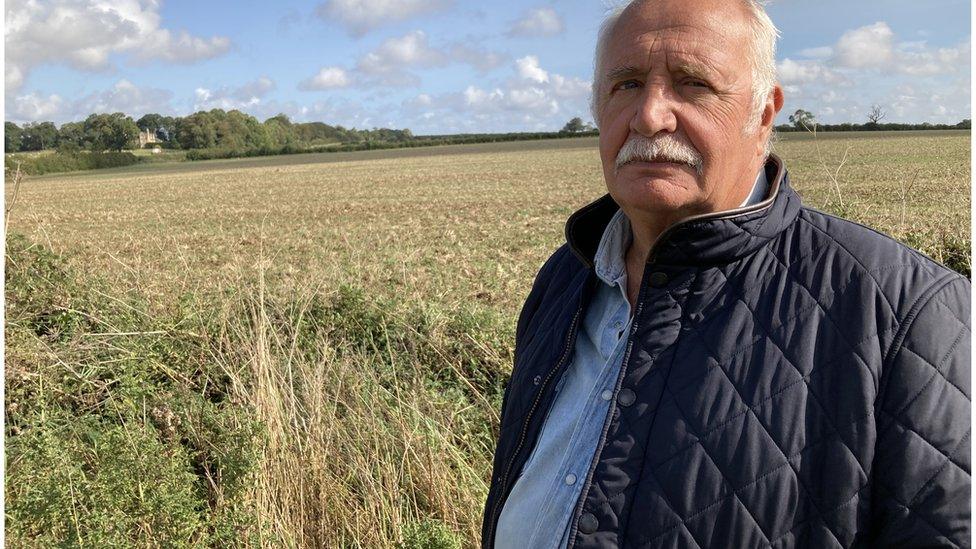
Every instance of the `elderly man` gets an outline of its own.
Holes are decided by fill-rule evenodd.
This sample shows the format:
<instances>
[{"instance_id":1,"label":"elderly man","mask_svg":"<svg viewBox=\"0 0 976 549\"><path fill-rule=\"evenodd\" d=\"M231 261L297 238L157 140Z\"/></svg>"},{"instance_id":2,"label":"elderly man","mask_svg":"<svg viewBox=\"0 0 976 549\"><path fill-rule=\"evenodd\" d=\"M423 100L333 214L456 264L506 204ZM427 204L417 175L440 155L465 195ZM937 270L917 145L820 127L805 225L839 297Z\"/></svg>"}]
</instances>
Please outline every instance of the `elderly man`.
<instances>
[{"instance_id":1,"label":"elderly man","mask_svg":"<svg viewBox=\"0 0 976 549\"><path fill-rule=\"evenodd\" d=\"M596 55L593 104L608 195L576 212L566 225L567 242L543 265L517 322L514 371L506 392L483 530L483 545L490 548L583 547L729 547L968 546L970 533L969 281L871 229L804 207L789 183L783 161L768 152L768 141L784 96L774 77L775 28L756 0L639 0L612 14L601 29Z\"/></svg>"}]
</instances>

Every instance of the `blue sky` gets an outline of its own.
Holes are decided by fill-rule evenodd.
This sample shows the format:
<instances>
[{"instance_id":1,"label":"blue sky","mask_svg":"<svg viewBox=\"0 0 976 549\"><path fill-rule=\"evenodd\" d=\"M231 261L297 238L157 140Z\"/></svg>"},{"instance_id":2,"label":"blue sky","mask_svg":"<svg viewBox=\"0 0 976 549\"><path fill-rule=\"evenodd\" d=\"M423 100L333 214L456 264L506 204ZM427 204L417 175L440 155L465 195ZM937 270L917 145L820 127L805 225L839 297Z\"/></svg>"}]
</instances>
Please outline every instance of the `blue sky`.
<instances>
[{"instance_id":1,"label":"blue sky","mask_svg":"<svg viewBox=\"0 0 976 549\"><path fill-rule=\"evenodd\" d=\"M556 130L575 115L589 120L588 105L595 34L609 2L598 0L477 2L460 0L362 0L195 2L183 0L8 0L5 5L5 120L18 122L50 120L60 123L82 119L90 113L122 111L137 118L148 111L178 116L210 108L239 109L263 120L282 111L296 121L320 121L352 127L406 127L419 134ZM971 116L971 21L969 0L777 0L767 10L782 33L777 56L779 76L787 95L780 122L799 107L813 112L821 122L863 122L871 104L881 104L889 121L952 123Z\"/></svg>"}]
</instances>

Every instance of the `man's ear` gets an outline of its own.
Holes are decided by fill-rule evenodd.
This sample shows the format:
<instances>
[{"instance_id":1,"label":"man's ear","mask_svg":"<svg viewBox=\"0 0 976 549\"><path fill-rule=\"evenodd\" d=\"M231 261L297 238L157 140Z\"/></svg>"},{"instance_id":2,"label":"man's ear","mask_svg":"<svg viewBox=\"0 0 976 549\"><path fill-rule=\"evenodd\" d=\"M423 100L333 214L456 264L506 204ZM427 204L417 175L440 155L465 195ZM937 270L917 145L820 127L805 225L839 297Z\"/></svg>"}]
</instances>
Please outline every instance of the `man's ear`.
<instances>
[{"instance_id":1,"label":"man's ear","mask_svg":"<svg viewBox=\"0 0 976 549\"><path fill-rule=\"evenodd\" d=\"M767 96L765 105L761 117L759 129L760 134L767 138L773 130L775 119L777 115L781 110L784 104L784 96L782 88L779 84L776 84Z\"/></svg>"},{"instance_id":2,"label":"man's ear","mask_svg":"<svg viewBox=\"0 0 976 549\"><path fill-rule=\"evenodd\" d=\"M780 112L784 104L784 96L783 91L780 85L776 84L770 92L767 99L763 112L761 120L761 125L764 129L768 128L771 129L777 114Z\"/></svg>"}]
</instances>

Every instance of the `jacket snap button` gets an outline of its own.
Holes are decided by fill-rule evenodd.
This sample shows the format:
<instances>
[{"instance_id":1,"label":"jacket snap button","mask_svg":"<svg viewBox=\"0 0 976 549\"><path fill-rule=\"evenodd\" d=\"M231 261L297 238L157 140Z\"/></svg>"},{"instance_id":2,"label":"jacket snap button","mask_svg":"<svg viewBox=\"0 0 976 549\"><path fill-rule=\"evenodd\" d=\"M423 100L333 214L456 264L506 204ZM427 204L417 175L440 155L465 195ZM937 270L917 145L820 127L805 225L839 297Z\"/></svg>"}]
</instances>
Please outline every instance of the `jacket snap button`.
<instances>
[{"instance_id":1,"label":"jacket snap button","mask_svg":"<svg viewBox=\"0 0 976 549\"><path fill-rule=\"evenodd\" d=\"M665 286L668 282L669 278L667 274L663 272L658 272L651 273L649 280L650 285L657 288Z\"/></svg>"},{"instance_id":2,"label":"jacket snap button","mask_svg":"<svg viewBox=\"0 0 976 549\"><path fill-rule=\"evenodd\" d=\"M539 377L538 375L533 378L533 384L537 386L541 383L542 379L540 375Z\"/></svg>"},{"instance_id":3,"label":"jacket snap button","mask_svg":"<svg viewBox=\"0 0 976 549\"><path fill-rule=\"evenodd\" d=\"M621 406L627 407L633 404L636 399L636 395L633 390L625 388L620 391L617 398L618 402Z\"/></svg>"},{"instance_id":4,"label":"jacket snap button","mask_svg":"<svg viewBox=\"0 0 976 549\"><path fill-rule=\"evenodd\" d=\"M596 531L599 525L598 520L592 513L587 513L582 515L579 522L579 531L585 534L590 534Z\"/></svg>"}]
</instances>

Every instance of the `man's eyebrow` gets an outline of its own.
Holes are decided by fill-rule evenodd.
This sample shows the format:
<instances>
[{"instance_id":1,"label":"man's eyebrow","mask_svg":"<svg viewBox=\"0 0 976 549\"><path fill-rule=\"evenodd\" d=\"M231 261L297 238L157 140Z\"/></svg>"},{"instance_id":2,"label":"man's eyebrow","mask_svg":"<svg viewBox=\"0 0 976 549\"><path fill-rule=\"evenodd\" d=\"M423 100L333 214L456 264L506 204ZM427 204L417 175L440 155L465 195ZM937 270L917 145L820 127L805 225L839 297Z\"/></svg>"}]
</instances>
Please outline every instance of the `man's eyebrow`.
<instances>
[{"instance_id":1,"label":"man's eyebrow","mask_svg":"<svg viewBox=\"0 0 976 549\"><path fill-rule=\"evenodd\" d=\"M682 61L674 64L672 68L672 72L680 72L687 75L705 80L709 80L713 78L716 72L705 64L686 61ZM643 71L634 66L628 65L614 68L608 71L605 76L606 81L613 81L618 79L636 76L642 74Z\"/></svg>"},{"instance_id":2,"label":"man's eyebrow","mask_svg":"<svg viewBox=\"0 0 976 549\"><path fill-rule=\"evenodd\" d=\"M608 81L613 81L625 77L637 76L641 72L635 66L623 66L612 69L606 73L605 78Z\"/></svg>"},{"instance_id":3,"label":"man's eyebrow","mask_svg":"<svg viewBox=\"0 0 976 549\"><path fill-rule=\"evenodd\" d=\"M712 79L716 72L706 65L699 63L684 61L675 63L672 71L682 73L692 77L704 80L708 80Z\"/></svg>"}]
</instances>

